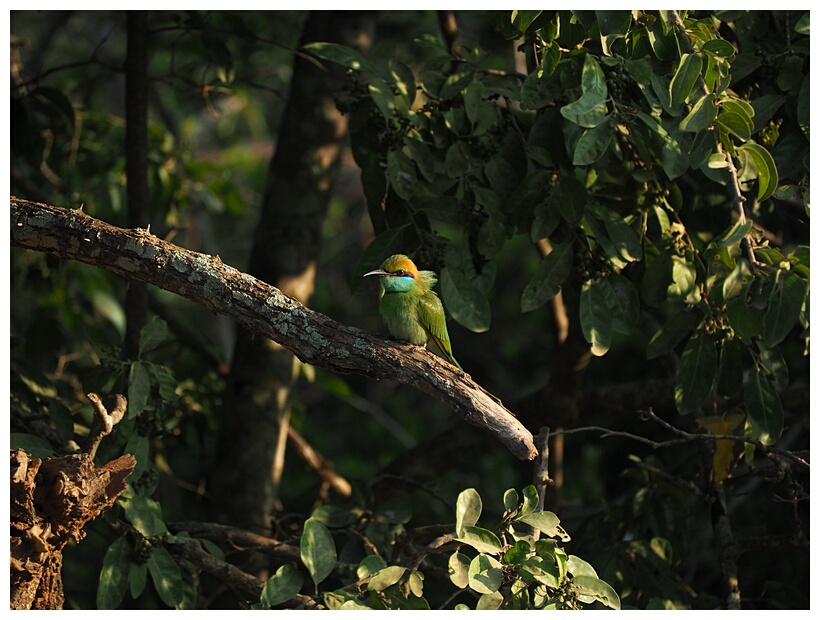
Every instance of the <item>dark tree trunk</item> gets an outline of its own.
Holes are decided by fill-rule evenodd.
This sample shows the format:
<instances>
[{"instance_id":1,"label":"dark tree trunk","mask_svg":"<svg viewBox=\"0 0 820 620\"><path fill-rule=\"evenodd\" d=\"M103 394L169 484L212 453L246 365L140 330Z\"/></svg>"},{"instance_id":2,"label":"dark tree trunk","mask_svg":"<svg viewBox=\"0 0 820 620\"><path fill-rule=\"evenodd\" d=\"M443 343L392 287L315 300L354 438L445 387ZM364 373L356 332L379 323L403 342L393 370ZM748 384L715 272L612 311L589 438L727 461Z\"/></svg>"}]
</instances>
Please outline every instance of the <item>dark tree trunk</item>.
<instances>
[{"instance_id":1,"label":"dark tree trunk","mask_svg":"<svg viewBox=\"0 0 820 620\"><path fill-rule=\"evenodd\" d=\"M260 219L251 250L248 272L305 303L313 291L323 223L337 173L347 130L347 120L336 109L334 97L343 87L345 78L342 69L331 64L325 69L297 55L288 101L281 120L275 154L270 163ZM212 483L213 512L216 519L239 526L263 528L276 503L276 490L287 432L290 393L299 362L290 352L271 342L241 330L238 336L231 367L231 375L222 416L216 467ZM370 40L371 15L364 12L312 12L305 25L301 43L327 41L360 48Z\"/></svg>"}]
</instances>

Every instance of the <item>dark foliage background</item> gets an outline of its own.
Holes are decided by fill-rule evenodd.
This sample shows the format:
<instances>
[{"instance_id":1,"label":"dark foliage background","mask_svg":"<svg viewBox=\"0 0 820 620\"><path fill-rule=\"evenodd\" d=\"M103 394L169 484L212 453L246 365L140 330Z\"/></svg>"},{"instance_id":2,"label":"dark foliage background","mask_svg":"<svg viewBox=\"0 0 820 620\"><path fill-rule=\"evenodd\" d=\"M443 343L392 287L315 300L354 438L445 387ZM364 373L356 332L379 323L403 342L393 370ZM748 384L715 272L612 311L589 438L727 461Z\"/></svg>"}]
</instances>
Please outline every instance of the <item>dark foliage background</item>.
<instances>
[{"instance_id":1,"label":"dark foliage background","mask_svg":"<svg viewBox=\"0 0 820 620\"><path fill-rule=\"evenodd\" d=\"M572 537L565 549L590 563L628 607L717 609L729 605L725 554L734 558L743 608L809 608L808 468L736 441L674 440L700 432L751 437L809 461L808 283L809 279L809 14L781 11L681 13L692 49L688 53L667 12L578 12L388 11L373 13L186 11L147 14L147 148L142 155L125 147L127 22L125 12L11 12L11 194L76 209L117 226L129 226L126 160L144 156L151 233L252 273L344 324L385 333L377 311L377 289L360 275L399 250L439 273L455 356L473 378L503 400L536 435L543 425L561 433L552 439L547 505ZM320 506L342 507L359 519L334 531L340 564L358 564L365 539L387 553L394 535L452 521L459 492L474 487L483 499L482 525L491 528L504 517L504 490L531 485L533 470L421 393L369 378L328 374L247 336L227 320L166 292L148 289L142 348L128 357L123 347L129 321L128 283L93 267L11 248L11 444L40 457L70 451L91 423L87 392L127 394L134 410L98 452L99 463L136 449L139 465L131 486L157 504L173 535L192 522L217 522L253 530L298 548L304 522ZM86 538L65 552L66 607L95 609L105 552L124 534L136 554L145 539L120 506L87 527ZM218 578L183 568L178 606L235 608L259 603ZM431 606L476 603L446 579L446 559L430 558L424 593ZM328 461L330 473L353 486L347 498L276 433L288 428ZM217 540L223 558L265 580L287 561L240 551ZM169 596L150 582L140 591L133 578L118 605L124 608L166 608ZM733 153L744 204L741 217L723 153ZM715 531L724 511L732 530L728 540ZM352 582L334 572L323 593ZM399 102L407 84L419 94L412 106ZM587 108L572 117L565 106L584 97ZM706 77L710 99L705 104L695 77ZM697 56L699 72L687 68L685 55Z\"/></svg>"}]
</instances>

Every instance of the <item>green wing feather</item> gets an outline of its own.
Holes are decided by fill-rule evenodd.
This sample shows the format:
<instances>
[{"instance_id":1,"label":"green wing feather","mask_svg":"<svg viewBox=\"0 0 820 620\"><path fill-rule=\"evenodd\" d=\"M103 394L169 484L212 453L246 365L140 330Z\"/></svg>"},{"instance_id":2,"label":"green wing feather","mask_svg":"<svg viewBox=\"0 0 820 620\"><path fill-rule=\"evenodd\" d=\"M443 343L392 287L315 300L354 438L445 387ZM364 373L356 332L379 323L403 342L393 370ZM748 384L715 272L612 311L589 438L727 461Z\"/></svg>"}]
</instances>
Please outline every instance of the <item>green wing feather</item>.
<instances>
[{"instance_id":1,"label":"green wing feather","mask_svg":"<svg viewBox=\"0 0 820 620\"><path fill-rule=\"evenodd\" d=\"M454 358L446 325L446 320L442 303L434 291L429 291L420 297L418 307L418 313L420 322L433 344L437 347L439 351L434 351L460 369L462 369L460 365Z\"/></svg>"}]
</instances>

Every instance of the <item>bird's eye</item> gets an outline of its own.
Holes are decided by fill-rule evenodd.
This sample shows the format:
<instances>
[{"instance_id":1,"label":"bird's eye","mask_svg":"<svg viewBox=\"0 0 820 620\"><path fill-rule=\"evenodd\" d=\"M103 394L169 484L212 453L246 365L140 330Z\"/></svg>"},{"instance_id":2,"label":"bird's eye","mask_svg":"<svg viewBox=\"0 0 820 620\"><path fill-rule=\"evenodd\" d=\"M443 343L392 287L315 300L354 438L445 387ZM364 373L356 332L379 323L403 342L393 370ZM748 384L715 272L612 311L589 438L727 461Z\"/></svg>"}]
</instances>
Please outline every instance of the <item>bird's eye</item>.
<instances>
[{"instance_id":1,"label":"bird's eye","mask_svg":"<svg viewBox=\"0 0 820 620\"><path fill-rule=\"evenodd\" d=\"M399 277L402 277L407 275L406 271L402 269L400 269L396 271L393 274Z\"/></svg>"}]
</instances>

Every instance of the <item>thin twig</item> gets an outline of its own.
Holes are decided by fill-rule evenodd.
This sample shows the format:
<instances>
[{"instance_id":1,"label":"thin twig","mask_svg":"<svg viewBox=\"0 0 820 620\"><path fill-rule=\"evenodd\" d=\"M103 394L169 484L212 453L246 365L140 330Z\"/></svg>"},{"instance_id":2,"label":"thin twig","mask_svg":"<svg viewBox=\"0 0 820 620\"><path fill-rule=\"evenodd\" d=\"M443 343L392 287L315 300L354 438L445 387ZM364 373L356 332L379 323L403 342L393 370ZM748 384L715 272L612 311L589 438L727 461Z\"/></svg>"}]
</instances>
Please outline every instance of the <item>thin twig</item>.
<instances>
[{"instance_id":1,"label":"thin twig","mask_svg":"<svg viewBox=\"0 0 820 620\"><path fill-rule=\"evenodd\" d=\"M810 468L810 463L793 452L769 446L754 438L727 434L699 433L691 433L673 426L660 418L650 410L639 413L656 422L675 434L680 438L662 441L657 441L638 435L622 431L618 431L598 426L589 426L555 431L553 434L573 434L581 432L602 432L602 438L611 437L624 437L648 445L654 449L663 448L698 441L726 440L751 444L771 458L777 456L791 461L805 468Z\"/></svg>"}]
</instances>

